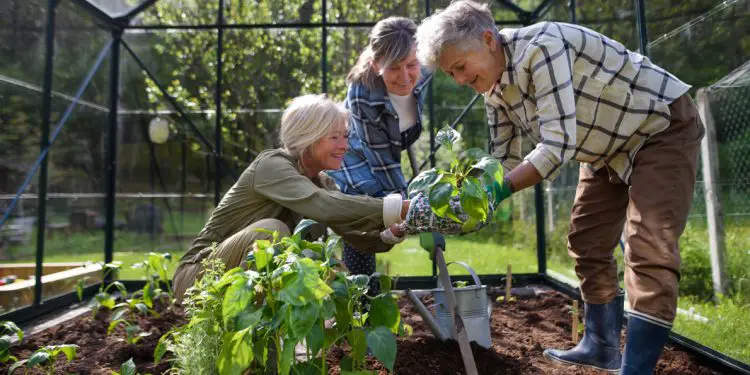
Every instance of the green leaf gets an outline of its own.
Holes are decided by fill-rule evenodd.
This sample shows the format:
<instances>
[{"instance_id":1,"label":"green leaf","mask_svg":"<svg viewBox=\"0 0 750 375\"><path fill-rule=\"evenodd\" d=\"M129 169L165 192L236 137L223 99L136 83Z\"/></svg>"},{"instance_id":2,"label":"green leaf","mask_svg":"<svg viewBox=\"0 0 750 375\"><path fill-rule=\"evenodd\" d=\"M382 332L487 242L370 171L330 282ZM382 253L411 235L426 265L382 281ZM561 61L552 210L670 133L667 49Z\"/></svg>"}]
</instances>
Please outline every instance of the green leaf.
<instances>
[{"instance_id":1,"label":"green leaf","mask_svg":"<svg viewBox=\"0 0 750 375\"><path fill-rule=\"evenodd\" d=\"M438 217L445 217L450 208L450 200L453 195L455 190L451 184L442 182L433 186L430 192L428 200L432 210Z\"/></svg>"},{"instance_id":2,"label":"green leaf","mask_svg":"<svg viewBox=\"0 0 750 375\"><path fill-rule=\"evenodd\" d=\"M464 181L460 195L460 201L463 211L472 218L482 221L486 220L487 218L488 207L486 194L477 178L473 177L469 177Z\"/></svg>"},{"instance_id":3,"label":"green leaf","mask_svg":"<svg viewBox=\"0 0 750 375\"><path fill-rule=\"evenodd\" d=\"M356 363L361 363L364 361L366 353L368 343L366 342L366 338L365 331L360 328L355 328L351 330L347 336L347 340L351 348L351 354ZM387 331L389 329L383 328Z\"/></svg>"},{"instance_id":4,"label":"green leaf","mask_svg":"<svg viewBox=\"0 0 750 375\"><path fill-rule=\"evenodd\" d=\"M166 341L168 337L172 333L171 331L161 336L154 351L154 364L158 364L161 360L167 350L167 345Z\"/></svg>"},{"instance_id":5,"label":"green leaf","mask_svg":"<svg viewBox=\"0 0 750 375\"><path fill-rule=\"evenodd\" d=\"M353 371L354 364L352 358L346 355L340 359L340 367L343 374L343 371L349 371L349 372Z\"/></svg>"},{"instance_id":6,"label":"green leaf","mask_svg":"<svg viewBox=\"0 0 750 375\"><path fill-rule=\"evenodd\" d=\"M22 360L16 362L9 368L8 373L10 375L14 373L17 369L25 365L28 361L29 360ZM28 366L26 367L30 367L32 366Z\"/></svg>"},{"instance_id":7,"label":"green leaf","mask_svg":"<svg viewBox=\"0 0 750 375\"><path fill-rule=\"evenodd\" d=\"M470 162L474 162L483 158L484 157L489 157L488 153L484 150L479 148L469 148L466 152L466 158Z\"/></svg>"},{"instance_id":8,"label":"green leaf","mask_svg":"<svg viewBox=\"0 0 750 375\"><path fill-rule=\"evenodd\" d=\"M320 300L333 292L333 291L320 277L318 272L320 268L315 263L312 259L302 258L295 261L293 265L294 273L287 279L285 284L279 292L278 298L283 301L292 305L299 306Z\"/></svg>"},{"instance_id":9,"label":"green leaf","mask_svg":"<svg viewBox=\"0 0 750 375\"><path fill-rule=\"evenodd\" d=\"M138 310L141 314L145 315L148 313L149 309L144 303L136 303L135 306L136 310Z\"/></svg>"},{"instance_id":10,"label":"green leaf","mask_svg":"<svg viewBox=\"0 0 750 375\"><path fill-rule=\"evenodd\" d=\"M153 291L152 284L148 283L144 286L143 291L143 300L146 305L150 308L153 308Z\"/></svg>"},{"instance_id":11,"label":"green leaf","mask_svg":"<svg viewBox=\"0 0 750 375\"><path fill-rule=\"evenodd\" d=\"M461 141L461 137L460 134L449 126L445 126L437 133L436 137L436 141L442 145L448 148L453 152L455 152L459 146Z\"/></svg>"},{"instance_id":12,"label":"green leaf","mask_svg":"<svg viewBox=\"0 0 750 375\"><path fill-rule=\"evenodd\" d=\"M235 322L235 329L242 329L255 327L262 319L264 308L262 307L254 311L251 311L247 309L241 311L237 316Z\"/></svg>"},{"instance_id":13,"label":"green leaf","mask_svg":"<svg viewBox=\"0 0 750 375\"><path fill-rule=\"evenodd\" d=\"M238 314L246 309L250 303L253 296L253 292L252 287L248 286L248 280L244 277L239 277L236 281L229 286L223 299L222 308L222 315L225 329L228 331L234 330L234 321Z\"/></svg>"},{"instance_id":14,"label":"green leaf","mask_svg":"<svg viewBox=\"0 0 750 375\"><path fill-rule=\"evenodd\" d=\"M121 320L121 319L127 310L127 309L122 308L117 310L116 310L110 318L111 321Z\"/></svg>"},{"instance_id":15,"label":"green leaf","mask_svg":"<svg viewBox=\"0 0 750 375\"><path fill-rule=\"evenodd\" d=\"M291 310L290 319L288 323L295 338L304 338L310 331L318 319L321 310L320 305L316 300L315 302L300 306L293 306Z\"/></svg>"},{"instance_id":16,"label":"green leaf","mask_svg":"<svg viewBox=\"0 0 750 375\"><path fill-rule=\"evenodd\" d=\"M442 178L443 174L433 167L432 169L424 171L418 174L414 179L409 185L408 190L410 195L417 192L422 192L426 194L428 193L431 187L435 184Z\"/></svg>"},{"instance_id":17,"label":"green leaf","mask_svg":"<svg viewBox=\"0 0 750 375\"><path fill-rule=\"evenodd\" d=\"M28 360L26 367L29 368L33 367L40 364L45 363L50 360L50 353L43 351L40 350L33 353Z\"/></svg>"},{"instance_id":18,"label":"green leaf","mask_svg":"<svg viewBox=\"0 0 750 375\"><path fill-rule=\"evenodd\" d=\"M122 323L127 325L126 321L123 319L118 319L116 320L112 320L109 325L107 331L108 336L118 325Z\"/></svg>"},{"instance_id":19,"label":"green leaf","mask_svg":"<svg viewBox=\"0 0 750 375\"><path fill-rule=\"evenodd\" d=\"M254 256L255 256L256 268L258 271L265 269L266 265L270 262L273 257L273 249L269 249L270 247L270 242L263 240L255 240L257 247L253 252Z\"/></svg>"},{"instance_id":20,"label":"green leaf","mask_svg":"<svg viewBox=\"0 0 750 375\"><path fill-rule=\"evenodd\" d=\"M371 302L371 308L369 312L369 321L373 327L382 326L389 328L394 334L398 333L398 329L400 320L400 312L396 301L391 294L386 294L375 298Z\"/></svg>"},{"instance_id":21,"label":"green leaf","mask_svg":"<svg viewBox=\"0 0 750 375\"><path fill-rule=\"evenodd\" d=\"M221 375L240 375L243 371L249 367L254 357L252 344L248 338L249 329L244 329L237 332L230 332L223 335L223 344L217 362L217 368Z\"/></svg>"},{"instance_id":22,"label":"green leaf","mask_svg":"<svg viewBox=\"0 0 750 375\"><path fill-rule=\"evenodd\" d=\"M474 164L473 163L472 168L483 171L482 178L482 182L486 185L491 185L494 180L502 185L504 174L502 166L497 159L488 156L480 159Z\"/></svg>"},{"instance_id":23,"label":"green leaf","mask_svg":"<svg viewBox=\"0 0 750 375\"><path fill-rule=\"evenodd\" d=\"M290 373L291 367L295 357L295 347L297 343L295 340L288 339L283 342L283 349L280 356L279 375L287 375Z\"/></svg>"},{"instance_id":24,"label":"green leaf","mask_svg":"<svg viewBox=\"0 0 750 375\"><path fill-rule=\"evenodd\" d=\"M336 307L335 318L336 322L336 326L339 331L343 332L347 331L350 324L352 320L352 316L348 309L348 298L336 298L334 301Z\"/></svg>"},{"instance_id":25,"label":"green leaf","mask_svg":"<svg viewBox=\"0 0 750 375\"><path fill-rule=\"evenodd\" d=\"M136 375L136 370L137 372L136 366L133 361L133 360L132 356L130 359L122 364L120 368L120 374L123 375Z\"/></svg>"},{"instance_id":26,"label":"green leaf","mask_svg":"<svg viewBox=\"0 0 750 375\"><path fill-rule=\"evenodd\" d=\"M19 342L23 341L24 335L24 333L14 322L10 321L6 321L2 323L2 325L3 329L9 333L14 333L18 336L18 340Z\"/></svg>"},{"instance_id":27,"label":"green leaf","mask_svg":"<svg viewBox=\"0 0 750 375\"><path fill-rule=\"evenodd\" d=\"M317 321L312 327L305 338L305 340L313 356L317 356L318 352L323 348L325 341L325 333L321 321Z\"/></svg>"},{"instance_id":28,"label":"green leaf","mask_svg":"<svg viewBox=\"0 0 750 375\"><path fill-rule=\"evenodd\" d=\"M397 346L396 339L393 333L386 327L380 326L366 332L366 341L372 352L377 359L386 366L389 370L393 371L393 366L395 362Z\"/></svg>"},{"instance_id":29,"label":"green leaf","mask_svg":"<svg viewBox=\"0 0 750 375\"><path fill-rule=\"evenodd\" d=\"M304 219L299 222L299 223L295 228L293 233L292 238L298 245L302 239L303 233L304 235L304 230L313 225L317 223L316 221L309 219Z\"/></svg>"},{"instance_id":30,"label":"green leaf","mask_svg":"<svg viewBox=\"0 0 750 375\"><path fill-rule=\"evenodd\" d=\"M312 362L303 362L294 364L291 373L295 375L321 375L321 369L316 363Z\"/></svg>"},{"instance_id":31,"label":"green leaf","mask_svg":"<svg viewBox=\"0 0 750 375\"><path fill-rule=\"evenodd\" d=\"M343 247L343 243L340 236L330 236L326 242L325 251L324 253L326 261L329 261L333 256L335 250Z\"/></svg>"}]
</instances>

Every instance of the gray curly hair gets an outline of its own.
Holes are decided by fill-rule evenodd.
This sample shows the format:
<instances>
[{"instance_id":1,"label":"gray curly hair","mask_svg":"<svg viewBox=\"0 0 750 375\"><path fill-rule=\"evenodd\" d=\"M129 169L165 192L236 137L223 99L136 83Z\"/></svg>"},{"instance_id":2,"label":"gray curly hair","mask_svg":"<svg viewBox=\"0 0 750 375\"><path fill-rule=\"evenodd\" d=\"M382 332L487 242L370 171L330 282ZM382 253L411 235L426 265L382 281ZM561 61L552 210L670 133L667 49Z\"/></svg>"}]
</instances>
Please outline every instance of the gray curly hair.
<instances>
[{"instance_id":1,"label":"gray curly hair","mask_svg":"<svg viewBox=\"0 0 750 375\"><path fill-rule=\"evenodd\" d=\"M416 36L417 42L417 55L421 64L434 72L442 53L449 47L458 46L462 52L478 48L481 42L484 31L491 30L496 33L495 21L488 4L470 0L459 0L451 3L447 8L443 9L424 19L418 28Z\"/></svg>"}]
</instances>

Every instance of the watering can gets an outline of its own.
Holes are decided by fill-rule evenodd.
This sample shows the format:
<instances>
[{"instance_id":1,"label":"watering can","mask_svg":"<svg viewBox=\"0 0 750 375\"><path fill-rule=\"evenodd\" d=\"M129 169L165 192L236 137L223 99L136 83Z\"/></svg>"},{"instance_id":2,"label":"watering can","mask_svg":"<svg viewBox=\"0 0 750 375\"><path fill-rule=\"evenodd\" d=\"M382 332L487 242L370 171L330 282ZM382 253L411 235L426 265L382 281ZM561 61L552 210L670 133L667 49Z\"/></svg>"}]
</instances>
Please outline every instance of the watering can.
<instances>
[{"instance_id":1,"label":"watering can","mask_svg":"<svg viewBox=\"0 0 750 375\"><path fill-rule=\"evenodd\" d=\"M481 346L487 348L491 347L489 316L489 303L485 285L482 285L475 271L467 264L463 262L450 262L445 265L457 264L463 266L472 276L474 284L464 287L452 287L452 293L455 297L456 310L463 320L464 328L470 341L474 341ZM449 307L448 292L444 286L442 280L451 283L446 271L446 277L438 278L437 288L430 290L437 305L434 317L411 291L407 289L407 295L414 305L419 313L438 339L443 340L450 336L454 339L459 339L451 334L458 331L453 329L454 321ZM429 250L435 247L445 248L444 238L431 233L426 236L432 236L426 242L424 238L420 241L423 246ZM445 261L440 257L439 261Z\"/></svg>"}]
</instances>

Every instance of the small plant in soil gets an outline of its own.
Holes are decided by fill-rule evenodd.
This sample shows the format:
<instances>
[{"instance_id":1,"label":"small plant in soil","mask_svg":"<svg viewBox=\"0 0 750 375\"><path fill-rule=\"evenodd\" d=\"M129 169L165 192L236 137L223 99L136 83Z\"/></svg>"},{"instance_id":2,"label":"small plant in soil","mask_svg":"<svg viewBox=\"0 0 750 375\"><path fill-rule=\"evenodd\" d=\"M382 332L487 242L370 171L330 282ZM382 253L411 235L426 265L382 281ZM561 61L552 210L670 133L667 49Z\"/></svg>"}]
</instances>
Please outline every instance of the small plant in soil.
<instances>
[{"instance_id":1,"label":"small plant in soil","mask_svg":"<svg viewBox=\"0 0 750 375\"><path fill-rule=\"evenodd\" d=\"M120 371L118 372L113 371L112 375L139 375L141 374L137 372L137 370L136 366L132 358L129 359L129 360L123 363L120 367ZM149 374L142 374L145 375L151 375Z\"/></svg>"},{"instance_id":2,"label":"small plant in soil","mask_svg":"<svg viewBox=\"0 0 750 375\"><path fill-rule=\"evenodd\" d=\"M433 212L440 217L448 217L458 223L462 223L464 232L473 229L479 223L485 221L490 213L488 192L485 187L492 186L493 181L502 184L503 180L503 169L498 161L479 148L471 148L462 153L459 158L458 153L461 147L461 137L459 133L447 125L437 133L436 140L451 152L453 159L448 170L436 168L421 172L411 183L408 190L410 196L422 192L427 197ZM461 206L468 216L467 221L463 222L450 210L451 198L459 195Z\"/></svg>"},{"instance_id":3,"label":"small plant in soil","mask_svg":"<svg viewBox=\"0 0 750 375\"><path fill-rule=\"evenodd\" d=\"M143 301L148 308L153 308L154 301L165 299L171 300L174 296L171 286L170 280L168 276L168 264L172 258L171 253L158 253L150 252L145 260L132 265L131 268L136 269L143 269L145 278L147 282L143 289L135 294L142 296Z\"/></svg>"},{"instance_id":4,"label":"small plant in soil","mask_svg":"<svg viewBox=\"0 0 750 375\"><path fill-rule=\"evenodd\" d=\"M350 354L342 362L342 370L363 373L367 349L388 368L392 370L396 353L396 334L405 333L408 329L401 323L398 307L390 289L391 279L380 274L351 276L337 269L333 252L340 244L340 238L333 236L325 242L310 242L303 239L303 231L315 222L304 219L297 227L291 237L280 238L275 232L271 241L256 241L247 258L248 269L237 268L229 270L217 279L218 272L209 268L203 279L196 284L188 295L186 311L191 321L161 338L154 357L159 360L165 351L186 346L195 348L198 342L194 340L211 335L222 337L215 362L203 363L204 369L181 368L179 372L187 374L198 373L241 374L247 372L274 371L282 375L293 373L327 374L326 355L333 346L345 343L351 348ZM370 279L378 277L383 292L375 297L366 296ZM305 350L304 360L297 360L296 347ZM177 349L175 353L177 363L185 362ZM369 312L364 312L363 298L369 301Z\"/></svg>"},{"instance_id":5,"label":"small plant in soil","mask_svg":"<svg viewBox=\"0 0 750 375\"><path fill-rule=\"evenodd\" d=\"M24 332L14 323L10 321L2 321L0 324L0 363L6 363L10 361L17 361L17 358L11 355L10 351L13 335L17 335L19 343L24 339Z\"/></svg>"},{"instance_id":6,"label":"small plant in soil","mask_svg":"<svg viewBox=\"0 0 750 375\"><path fill-rule=\"evenodd\" d=\"M125 319L121 318L118 319L113 319L110 323L107 332L108 335L112 333L118 326L123 326L126 335L124 339L128 344L133 345L137 344L143 337L151 336L151 332L142 332L140 328L137 323L132 323Z\"/></svg>"},{"instance_id":7,"label":"small plant in soil","mask_svg":"<svg viewBox=\"0 0 750 375\"><path fill-rule=\"evenodd\" d=\"M99 290L92 300L88 303L92 311L92 317L95 317L98 311L104 308L110 310L115 308L116 304L116 298L110 293L112 288L116 288L123 296L129 295L124 285L117 280L106 285L103 283L100 284ZM96 262L102 265L102 279L105 280L110 276L114 278L122 267L121 262L115 261L111 263ZM84 277L79 279L76 285L76 291L79 300L83 300L83 291L88 277Z\"/></svg>"},{"instance_id":8,"label":"small plant in soil","mask_svg":"<svg viewBox=\"0 0 750 375\"><path fill-rule=\"evenodd\" d=\"M16 370L24 366L24 375L28 370L37 366L41 367L45 372L47 374L51 375L55 374L55 363L61 354L64 354L68 361L72 361L76 356L77 345L65 344L61 345L52 345L43 347L35 351L28 359L15 362L10 368L8 374L11 375Z\"/></svg>"}]
</instances>

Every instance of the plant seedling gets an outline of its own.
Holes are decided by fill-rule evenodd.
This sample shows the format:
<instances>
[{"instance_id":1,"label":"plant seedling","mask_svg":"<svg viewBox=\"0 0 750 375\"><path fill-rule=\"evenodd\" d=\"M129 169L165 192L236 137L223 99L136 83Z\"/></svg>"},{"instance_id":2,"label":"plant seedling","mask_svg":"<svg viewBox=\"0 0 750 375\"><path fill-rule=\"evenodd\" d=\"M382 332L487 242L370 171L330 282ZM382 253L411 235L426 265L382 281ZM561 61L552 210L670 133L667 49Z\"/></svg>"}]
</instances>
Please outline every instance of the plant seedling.
<instances>
[{"instance_id":1,"label":"plant seedling","mask_svg":"<svg viewBox=\"0 0 750 375\"><path fill-rule=\"evenodd\" d=\"M141 292L143 301L149 308L153 308L153 302L165 297L169 299L173 298L174 296L169 277L168 276L168 264L172 258L171 253L160 253L150 252L145 260L132 265L131 268L136 269L143 269L145 278L147 282Z\"/></svg>"},{"instance_id":2,"label":"plant seedling","mask_svg":"<svg viewBox=\"0 0 750 375\"><path fill-rule=\"evenodd\" d=\"M24 334L22 330L14 323L10 321L2 321L0 324L0 363L6 363L10 361L17 361L17 358L16 358L10 354L10 349L13 335L17 335L19 343L23 340Z\"/></svg>"},{"instance_id":3,"label":"plant seedling","mask_svg":"<svg viewBox=\"0 0 750 375\"><path fill-rule=\"evenodd\" d=\"M35 351L28 359L15 362L9 369L8 374L11 375L17 369L21 367L25 367L27 371L35 366L39 366L43 368L46 374L53 375L55 371L54 365L61 353L62 355L63 353L68 361L72 361L76 356L77 345L67 344L61 345L52 345L43 347Z\"/></svg>"},{"instance_id":4,"label":"plant seedling","mask_svg":"<svg viewBox=\"0 0 750 375\"><path fill-rule=\"evenodd\" d=\"M113 371L112 375L140 375L137 371L136 365L135 364L132 357L130 359L122 364L119 372L115 372ZM151 375L149 374L143 374L146 375Z\"/></svg>"},{"instance_id":5,"label":"plant seedling","mask_svg":"<svg viewBox=\"0 0 750 375\"><path fill-rule=\"evenodd\" d=\"M422 172L413 180L408 189L410 196L418 192L424 193L427 197L433 212L440 217L448 217L458 223L463 223L462 231L468 231L474 228L481 222L486 221L489 213L489 197L486 188L494 183L503 184L503 169L498 161L479 148L470 148L459 158L457 153L461 143L461 137L459 133L447 125L437 133L436 140L451 151L453 159L448 170L435 168ZM454 196L459 196L462 209L469 217L464 223L452 212L450 202Z\"/></svg>"},{"instance_id":6,"label":"plant seedling","mask_svg":"<svg viewBox=\"0 0 750 375\"><path fill-rule=\"evenodd\" d=\"M125 319L120 318L111 321L106 334L110 334L116 327L120 325L124 326L126 336L124 340L129 344L134 345L138 343L142 338L151 335L151 332L142 332L139 326L136 324L131 323Z\"/></svg>"}]
</instances>

